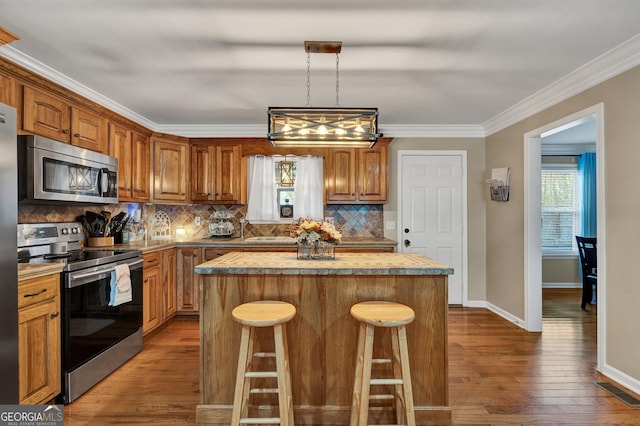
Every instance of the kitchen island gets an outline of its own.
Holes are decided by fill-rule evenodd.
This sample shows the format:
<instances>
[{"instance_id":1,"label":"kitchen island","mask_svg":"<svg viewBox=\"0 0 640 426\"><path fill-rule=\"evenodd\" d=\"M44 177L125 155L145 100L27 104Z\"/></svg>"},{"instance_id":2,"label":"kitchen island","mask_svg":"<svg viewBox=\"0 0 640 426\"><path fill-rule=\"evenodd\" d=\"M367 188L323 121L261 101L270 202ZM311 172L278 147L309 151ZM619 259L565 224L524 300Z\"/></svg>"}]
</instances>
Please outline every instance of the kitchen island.
<instances>
[{"instance_id":1,"label":"kitchen island","mask_svg":"<svg viewBox=\"0 0 640 426\"><path fill-rule=\"evenodd\" d=\"M349 424L356 355L358 324L348 313L352 305L365 300L387 300L405 304L415 309L416 318L407 328L416 419L418 424L451 424L451 412L448 406L447 329L447 278L454 271L451 267L417 254L383 253L338 253L335 260L296 260L296 253L270 252L259 253L233 252L195 267L196 273L204 275L200 296L200 335L201 339L200 404L197 408L197 423L202 424L230 424L241 326L232 320L231 311L235 306L250 301L272 299L289 302L297 308L297 316L286 324L296 424ZM386 330L377 331L374 357L388 356L390 352ZM382 401L380 408L371 411L372 422L393 420L393 412ZM269 395L253 396L256 409L265 411L257 415L277 416L277 407L274 414L263 406L273 402ZM258 339L255 350L272 351L271 339L257 331ZM382 371L388 366L380 365Z\"/></svg>"}]
</instances>

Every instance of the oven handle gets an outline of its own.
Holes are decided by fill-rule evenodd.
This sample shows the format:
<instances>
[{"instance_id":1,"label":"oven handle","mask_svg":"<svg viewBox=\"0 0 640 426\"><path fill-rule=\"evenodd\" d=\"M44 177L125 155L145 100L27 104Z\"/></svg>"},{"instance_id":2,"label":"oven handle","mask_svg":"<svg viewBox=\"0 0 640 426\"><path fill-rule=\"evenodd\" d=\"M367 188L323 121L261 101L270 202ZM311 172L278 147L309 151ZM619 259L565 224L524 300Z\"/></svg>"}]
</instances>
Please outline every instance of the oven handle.
<instances>
[{"instance_id":1,"label":"oven handle","mask_svg":"<svg viewBox=\"0 0 640 426\"><path fill-rule=\"evenodd\" d=\"M96 271L90 272L91 273L71 274L69 276L69 280L72 281L109 273L115 271L115 267L110 267L112 268L107 268ZM126 264L130 267L143 263L143 258L131 263Z\"/></svg>"}]
</instances>

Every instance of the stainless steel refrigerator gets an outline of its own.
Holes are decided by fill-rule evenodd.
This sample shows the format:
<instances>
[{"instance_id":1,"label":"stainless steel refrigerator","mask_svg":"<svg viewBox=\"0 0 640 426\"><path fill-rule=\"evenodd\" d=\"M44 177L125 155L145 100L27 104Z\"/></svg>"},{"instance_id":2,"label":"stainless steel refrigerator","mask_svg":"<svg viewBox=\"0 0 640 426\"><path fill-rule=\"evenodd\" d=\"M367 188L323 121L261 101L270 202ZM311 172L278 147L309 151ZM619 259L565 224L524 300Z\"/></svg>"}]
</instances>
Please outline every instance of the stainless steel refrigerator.
<instances>
[{"instance_id":1,"label":"stainless steel refrigerator","mask_svg":"<svg viewBox=\"0 0 640 426\"><path fill-rule=\"evenodd\" d=\"M16 113L15 109L7 105L0 103L0 375L2 382L0 389L0 404L18 404L18 322L17 293L17 194L17 144Z\"/></svg>"}]
</instances>

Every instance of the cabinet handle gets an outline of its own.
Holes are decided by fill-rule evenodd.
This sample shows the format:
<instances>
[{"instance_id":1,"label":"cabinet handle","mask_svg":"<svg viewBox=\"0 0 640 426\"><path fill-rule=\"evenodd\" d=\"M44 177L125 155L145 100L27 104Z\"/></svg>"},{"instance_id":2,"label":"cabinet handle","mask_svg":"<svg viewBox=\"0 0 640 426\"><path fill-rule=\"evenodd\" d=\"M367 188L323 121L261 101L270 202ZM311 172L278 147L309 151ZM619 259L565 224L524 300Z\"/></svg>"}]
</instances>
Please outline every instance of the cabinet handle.
<instances>
[{"instance_id":1,"label":"cabinet handle","mask_svg":"<svg viewBox=\"0 0 640 426\"><path fill-rule=\"evenodd\" d=\"M82 135L79 133L74 133L74 135L73 136L77 138L78 138Z\"/></svg>"},{"instance_id":2,"label":"cabinet handle","mask_svg":"<svg viewBox=\"0 0 640 426\"><path fill-rule=\"evenodd\" d=\"M68 129L63 129L62 132L63 134L67 134L71 131Z\"/></svg>"},{"instance_id":3,"label":"cabinet handle","mask_svg":"<svg viewBox=\"0 0 640 426\"><path fill-rule=\"evenodd\" d=\"M144 280L144 283L148 283L149 281L148 277L147 279Z\"/></svg>"},{"instance_id":4,"label":"cabinet handle","mask_svg":"<svg viewBox=\"0 0 640 426\"><path fill-rule=\"evenodd\" d=\"M60 312L56 311L54 312L50 315L50 319L51 317L52 319L58 317L59 313Z\"/></svg>"},{"instance_id":5,"label":"cabinet handle","mask_svg":"<svg viewBox=\"0 0 640 426\"><path fill-rule=\"evenodd\" d=\"M353 196L355 196L355 193L350 194Z\"/></svg>"},{"instance_id":6,"label":"cabinet handle","mask_svg":"<svg viewBox=\"0 0 640 426\"><path fill-rule=\"evenodd\" d=\"M183 196L186 194L184 192L180 194Z\"/></svg>"},{"instance_id":7,"label":"cabinet handle","mask_svg":"<svg viewBox=\"0 0 640 426\"><path fill-rule=\"evenodd\" d=\"M41 289L41 290L34 293L28 293L23 296L24 297L33 297L37 296L46 292L48 290L45 288Z\"/></svg>"},{"instance_id":8,"label":"cabinet handle","mask_svg":"<svg viewBox=\"0 0 640 426\"><path fill-rule=\"evenodd\" d=\"M195 257L193 258L197 257L197 254L192 254L192 257Z\"/></svg>"}]
</instances>

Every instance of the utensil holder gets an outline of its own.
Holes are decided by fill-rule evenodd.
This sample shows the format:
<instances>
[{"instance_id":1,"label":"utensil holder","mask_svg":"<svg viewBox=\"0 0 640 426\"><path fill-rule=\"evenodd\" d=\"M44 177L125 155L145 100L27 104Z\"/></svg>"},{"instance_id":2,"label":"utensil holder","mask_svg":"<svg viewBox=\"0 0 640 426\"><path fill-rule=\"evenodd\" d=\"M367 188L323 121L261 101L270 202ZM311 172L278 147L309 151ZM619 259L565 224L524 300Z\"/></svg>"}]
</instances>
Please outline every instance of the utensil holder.
<instances>
[{"instance_id":1,"label":"utensil holder","mask_svg":"<svg viewBox=\"0 0 640 426\"><path fill-rule=\"evenodd\" d=\"M114 244L114 238L112 237L89 237L87 240L87 246L90 247L102 247L113 246Z\"/></svg>"}]
</instances>

